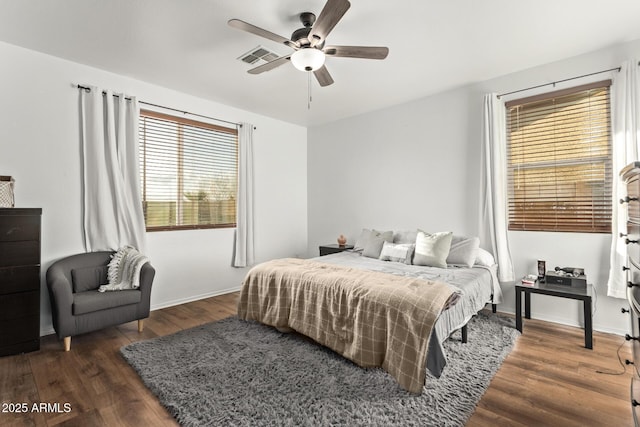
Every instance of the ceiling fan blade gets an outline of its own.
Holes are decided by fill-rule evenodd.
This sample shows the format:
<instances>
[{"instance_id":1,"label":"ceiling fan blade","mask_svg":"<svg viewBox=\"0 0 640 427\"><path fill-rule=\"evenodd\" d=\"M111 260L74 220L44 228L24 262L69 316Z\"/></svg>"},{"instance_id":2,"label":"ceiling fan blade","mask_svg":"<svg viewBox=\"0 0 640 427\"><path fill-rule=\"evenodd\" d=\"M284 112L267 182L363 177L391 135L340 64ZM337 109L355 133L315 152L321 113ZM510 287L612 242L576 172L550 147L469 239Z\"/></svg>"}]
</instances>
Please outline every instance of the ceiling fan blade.
<instances>
[{"instance_id":1,"label":"ceiling fan blade","mask_svg":"<svg viewBox=\"0 0 640 427\"><path fill-rule=\"evenodd\" d=\"M314 70L314 75L316 78L321 87L329 86L330 85L334 83L334 81L327 69L326 66L322 66L322 67L315 71Z\"/></svg>"},{"instance_id":2,"label":"ceiling fan blade","mask_svg":"<svg viewBox=\"0 0 640 427\"><path fill-rule=\"evenodd\" d=\"M357 46L327 46L322 50L328 55L338 57L365 58L363 59L385 59L389 53L389 49L385 47Z\"/></svg>"},{"instance_id":3,"label":"ceiling fan blade","mask_svg":"<svg viewBox=\"0 0 640 427\"><path fill-rule=\"evenodd\" d=\"M290 55L284 56L271 61L267 63L248 70L248 74L259 74L264 72L269 71L277 67L282 65L290 60Z\"/></svg>"},{"instance_id":4,"label":"ceiling fan blade","mask_svg":"<svg viewBox=\"0 0 640 427\"><path fill-rule=\"evenodd\" d=\"M311 31L308 36L311 46L315 46L321 43L328 35L344 15L351 5L348 0L328 0L314 24Z\"/></svg>"},{"instance_id":5,"label":"ceiling fan blade","mask_svg":"<svg viewBox=\"0 0 640 427\"><path fill-rule=\"evenodd\" d=\"M293 48L296 49L300 48L299 44L277 34L271 32L238 19L232 19L228 21L228 25L234 28L242 30L279 43L284 44Z\"/></svg>"}]
</instances>

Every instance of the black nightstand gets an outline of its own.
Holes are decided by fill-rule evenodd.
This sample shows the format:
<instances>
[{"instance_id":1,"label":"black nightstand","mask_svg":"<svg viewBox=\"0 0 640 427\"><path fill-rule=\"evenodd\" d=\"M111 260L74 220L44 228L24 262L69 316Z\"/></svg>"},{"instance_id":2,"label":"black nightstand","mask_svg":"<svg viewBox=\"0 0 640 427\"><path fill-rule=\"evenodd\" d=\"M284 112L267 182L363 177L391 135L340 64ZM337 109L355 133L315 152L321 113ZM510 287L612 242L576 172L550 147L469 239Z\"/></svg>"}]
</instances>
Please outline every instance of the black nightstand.
<instances>
[{"instance_id":1,"label":"black nightstand","mask_svg":"<svg viewBox=\"0 0 640 427\"><path fill-rule=\"evenodd\" d=\"M352 245L348 245L340 246L337 244L330 244L328 245L323 245L319 246L319 250L320 256L323 256L335 253L338 253L347 250L353 249L355 247Z\"/></svg>"},{"instance_id":2,"label":"black nightstand","mask_svg":"<svg viewBox=\"0 0 640 427\"><path fill-rule=\"evenodd\" d=\"M585 348L589 349L593 349L592 314L592 304L591 285L588 283L586 288L578 288L569 286L545 284L541 284L537 282L533 285L516 284L515 288L516 302L516 329L522 333L523 329L521 298L521 294L525 293L525 319L531 319L530 300L530 295L533 293L553 296L583 301L584 312Z\"/></svg>"}]
</instances>

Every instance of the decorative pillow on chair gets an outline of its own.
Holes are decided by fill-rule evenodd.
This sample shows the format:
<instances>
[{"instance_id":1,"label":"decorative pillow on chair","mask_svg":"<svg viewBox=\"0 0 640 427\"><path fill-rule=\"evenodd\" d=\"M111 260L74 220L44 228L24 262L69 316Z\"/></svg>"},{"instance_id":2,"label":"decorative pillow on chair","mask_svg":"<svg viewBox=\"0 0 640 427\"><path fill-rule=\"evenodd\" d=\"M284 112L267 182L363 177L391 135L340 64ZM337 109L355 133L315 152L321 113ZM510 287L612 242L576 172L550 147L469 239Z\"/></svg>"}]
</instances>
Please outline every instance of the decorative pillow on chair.
<instances>
[{"instance_id":1,"label":"decorative pillow on chair","mask_svg":"<svg viewBox=\"0 0 640 427\"><path fill-rule=\"evenodd\" d=\"M411 262L415 247L415 244L411 243L397 244L390 243L385 241L382 248L379 259L383 261L389 261L400 262L406 264L411 264Z\"/></svg>"},{"instance_id":2,"label":"decorative pillow on chair","mask_svg":"<svg viewBox=\"0 0 640 427\"><path fill-rule=\"evenodd\" d=\"M445 263L452 265L459 265L468 267L472 267L475 263L478 252L480 241L478 237L471 237L471 238L459 236L453 236L449 253Z\"/></svg>"},{"instance_id":3,"label":"decorative pillow on chair","mask_svg":"<svg viewBox=\"0 0 640 427\"><path fill-rule=\"evenodd\" d=\"M97 290L100 286L105 284L108 282L107 273L107 265L102 266L93 266L76 268L71 270L73 292L76 293L94 290Z\"/></svg>"},{"instance_id":4,"label":"decorative pillow on chair","mask_svg":"<svg viewBox=\"0 0 640 427\"><path fill-rule=\"evenodd\" d=\"M354 246L354 251L358 251L362 252L362 255L367 257L378 258L380 255L384 241L391 242L393 238L393 232L391 231L382 232L375 230L363 229Z\"/></svg>"},{"instance_id":5,"label":"decorative pillow on chair","mask_svg":"<svg viewBox=\"0 0 640 427\"><path fill-rule=\"evenodd\" d=\"M419 231L416 240L415 253L413 263L415 265L431 266L435 267L446 268L447 266L446 260L451 246L452 232L441 232L430 234L423 231Z\"/></svg>"}]
</instances>

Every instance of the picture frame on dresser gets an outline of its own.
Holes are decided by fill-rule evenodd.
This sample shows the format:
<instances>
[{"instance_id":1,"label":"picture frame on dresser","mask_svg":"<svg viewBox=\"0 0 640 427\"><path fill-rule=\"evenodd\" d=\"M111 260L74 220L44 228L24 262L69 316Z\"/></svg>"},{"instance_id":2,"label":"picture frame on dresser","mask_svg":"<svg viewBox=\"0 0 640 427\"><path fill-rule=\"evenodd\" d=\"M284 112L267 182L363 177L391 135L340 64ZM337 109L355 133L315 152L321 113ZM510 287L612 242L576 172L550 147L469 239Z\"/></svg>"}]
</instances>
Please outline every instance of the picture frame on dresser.
<instances>
[{"instance_id":1,"label":"picture frame on dresser","mask_svg":"<svg viewBox=\"0 0 640 427\"><path fill-rule=\"evenodd\" d=\"M42 208L0 208L0 356L5 356L38 350L40 346L40 308L41 220Z\"/></svg>"}]
</instances>

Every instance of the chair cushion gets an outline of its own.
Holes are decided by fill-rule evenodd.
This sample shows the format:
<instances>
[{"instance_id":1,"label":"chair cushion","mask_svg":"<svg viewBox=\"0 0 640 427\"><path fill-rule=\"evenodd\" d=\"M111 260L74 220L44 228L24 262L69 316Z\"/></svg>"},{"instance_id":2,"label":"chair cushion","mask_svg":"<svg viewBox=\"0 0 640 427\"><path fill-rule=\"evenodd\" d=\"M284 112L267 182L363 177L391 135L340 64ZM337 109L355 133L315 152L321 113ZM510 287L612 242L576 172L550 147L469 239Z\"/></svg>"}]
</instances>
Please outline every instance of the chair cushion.
<instances>
[{"instance_id":1,"label":"chair cushion","mask_svg":"<svg viewBox=\"0 0 640 427\"><path fill-rule=\"evenodd\" d=\"M108 280L107 275L107 265L100 266L93 266L77 268L71 270L73 289L74 293L96 290L101 285L107 284Z\"/></svg>"},{"instance_id":2,"label":"chair cushion","mask_svg":"<svg viewBox=\"0 0 640 427\"><path fill-rule=\"evenodd\" d=\"M122 290L115 292L110 292L86 291L73 294L73 314L78 315L112 308L132 304L138 304L141 300L141 290Z\"/></svg>"}]
</instances>

